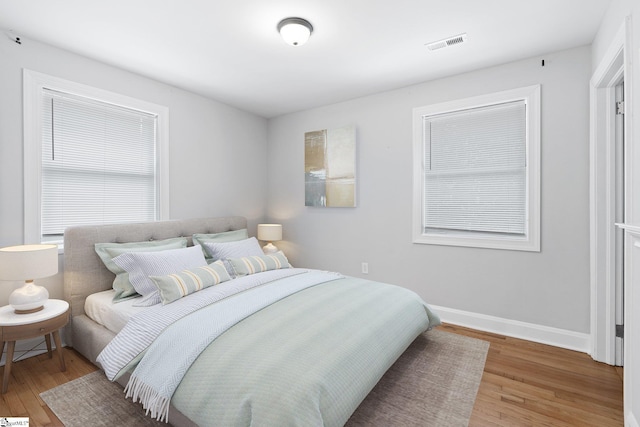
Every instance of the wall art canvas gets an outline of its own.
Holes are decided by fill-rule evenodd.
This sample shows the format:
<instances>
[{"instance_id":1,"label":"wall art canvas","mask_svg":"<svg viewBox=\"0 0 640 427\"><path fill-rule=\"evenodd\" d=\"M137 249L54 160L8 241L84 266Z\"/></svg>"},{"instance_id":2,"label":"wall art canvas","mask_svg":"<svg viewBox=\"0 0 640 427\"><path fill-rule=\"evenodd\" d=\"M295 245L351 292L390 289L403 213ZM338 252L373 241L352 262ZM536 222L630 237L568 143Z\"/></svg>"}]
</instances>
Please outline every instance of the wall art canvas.
<instances>
[{"instance_id":1,"label":"wall art canvas","mask_svg":"<svg viewBox=\"0 0 640 427\"><path fill-rule=\"evenodd\" d=\"M356 138L354 126L347 126L336 129L324 129L305 133L305 205L319 207L356 207Z\"/></svg>"}]
</instances>

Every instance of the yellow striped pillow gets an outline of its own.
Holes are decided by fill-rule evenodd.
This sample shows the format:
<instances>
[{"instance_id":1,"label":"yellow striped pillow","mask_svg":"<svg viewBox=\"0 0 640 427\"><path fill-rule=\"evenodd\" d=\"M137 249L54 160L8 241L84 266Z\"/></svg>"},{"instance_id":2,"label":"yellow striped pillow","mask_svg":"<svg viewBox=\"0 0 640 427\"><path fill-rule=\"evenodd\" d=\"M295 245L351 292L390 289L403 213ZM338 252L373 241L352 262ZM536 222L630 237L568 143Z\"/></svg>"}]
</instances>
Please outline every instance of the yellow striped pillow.
<instances>
[{"instance_id":1,"label":"yellow striped pillow","mask_svg":"<svg viewBox=\"0 0 640 427\"><path fill-rule=\"evenodd\" d=\"M164 276L149 276L158 289L163 306L190 294L211 286L227 281L231 279L222 261L217 261L206 266L197 267Z\"/></svg>"},{"instance_id":2,"label":"yellow striped pillow","mask_svg":"<svg viewBox=\"0 0 640 427\"><path fill-rule=\"evenodd\" d=\"M230 265L232 266L236 276L244 276L266 271L291 267L285 255L280 250L274 254L227 259Z\"/></svg>"}]
</instances>

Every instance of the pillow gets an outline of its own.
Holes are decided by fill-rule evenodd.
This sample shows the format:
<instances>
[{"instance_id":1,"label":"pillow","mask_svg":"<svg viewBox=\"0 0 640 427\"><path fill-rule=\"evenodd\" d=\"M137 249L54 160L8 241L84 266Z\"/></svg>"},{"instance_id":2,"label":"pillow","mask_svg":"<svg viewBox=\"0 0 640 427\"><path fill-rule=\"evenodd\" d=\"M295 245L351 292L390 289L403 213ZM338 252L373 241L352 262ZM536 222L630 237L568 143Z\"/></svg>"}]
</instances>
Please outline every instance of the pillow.
<instances>
[{"instance_id":1,"label":"pillow","mask_svg":"<svg viewBox=\"0 0 640 427\"><path fill-rule=\"evenodd\" d=\"M202 246L205 253L205 257L207 260L211 260L211 256L209 255L204 247L204 243L211 242L230 242L235 241L244 240L248 238L248 233L246 227L245 229L235 230L226 232L210 234L193 234L193 244Z\"/></svg>"},{"instance_id":2,"label":"pillow","mask_svg":"<svg viewBox=\"0 0 640 427\"><path fill-rule=\"evenodd\" d=\"M213 261L229 258L239 258L243 257L264 255L263 251L255 237L251 237L251 238L243 240L231 242L205 242L204 247L206 251L211 257Z\"/></svg>"},{"instance_id":3,"label":"pillow","mask_svg":"<svg viewBox=\"0 0 640 427\"><path fill-rule=\"evenodd\" d=\"M163 240L153 241L122 243L95 243L95 250L108 270L116 275L112 287L116 291L112 301L118 302L138 296L133 286L130 282L128 273L113 262L113 258L128 252L147 252L183 248L187 247L187 238L180 237Z\"/></svg>"},{"instance_id":4,"label":"pillow","mask_svg":"<svg viewBox=\"0 0 640 427\"><path fill-rule=\"evenodd\" d=\"M236 276L244 276L266 271L279 269L290 268L290 265L285 255L280 250L277 253L268 255L255 256L239 258L232 258L227 260L233 269Z\"/></svg>"},{"instance_id":5,"label":"pillow","mask_svg":"<svg viewBox=\"0 0 640 427\"><path fill-rule=\"evenodd\" d=\"M179 272L186 269L197 267L206 266L207 264L200 246L194 246L190 247L154 252L131 252L123 254L113 258L114 263L129 273L129 279L135 290L145 298L140 301L133 306L150 306L161 302L161 300L158 289L149 276L157 276L166 275Z\"/></svg>"},{"instance_id":6,"label":"pillow","mask_svg":"<svg viewBox=\"0 0 640 427\"><path fill-rule=\"evenodd\" d=\"M217 261L209 265L190 269L164 276L150 276L150 278L158 288L162 304L165 305L193 293L208 287L227 281L231 279L222 261Z\"/></svg>"}]
</instances>

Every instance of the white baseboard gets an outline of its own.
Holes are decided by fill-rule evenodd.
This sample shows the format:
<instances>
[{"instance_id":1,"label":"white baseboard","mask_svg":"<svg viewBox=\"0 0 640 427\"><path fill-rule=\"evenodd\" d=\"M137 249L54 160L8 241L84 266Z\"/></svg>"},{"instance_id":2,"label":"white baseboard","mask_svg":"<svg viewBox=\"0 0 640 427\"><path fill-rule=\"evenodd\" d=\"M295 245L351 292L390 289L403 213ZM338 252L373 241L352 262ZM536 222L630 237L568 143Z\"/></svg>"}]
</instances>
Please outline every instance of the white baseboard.
<instances>
[{"instance_id":1,"label":"white baseboard","mask_svg":"<svg viewBox=\"0 0 640 427\"><path fill-rule=\"evenodd\" d=\"M632 412L628 412L627 415L625 425L627 427L640 427L640 425Z\"/></svg>"},{"instance_id":2,"label":"white baseboard","mask_svg":"<svg viewBox=\"0 0 640 427\"><path fill-rule=\"evenodd\" d=\"M443 307L430 305L438 314L443 322L479 330L550 345L567 349L583 352L589 354L591 350L591 336L588 334L508 319Z\"/></svg>"}]
</instances>

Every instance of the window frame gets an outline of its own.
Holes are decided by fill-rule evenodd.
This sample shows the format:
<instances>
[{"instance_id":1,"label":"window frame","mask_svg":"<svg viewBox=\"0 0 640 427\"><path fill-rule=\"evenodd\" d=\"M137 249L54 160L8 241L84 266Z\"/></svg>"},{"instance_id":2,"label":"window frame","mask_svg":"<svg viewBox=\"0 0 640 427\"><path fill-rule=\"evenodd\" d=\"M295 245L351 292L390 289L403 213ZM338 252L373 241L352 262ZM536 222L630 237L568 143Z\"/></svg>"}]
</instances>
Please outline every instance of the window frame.
<instances>
[{"instance_id":1,"label":"window frame","mask_svg":"<svg viewBox=\"0 0 640 427\"><path fill-rule=\"evenodd\" d=\"M413 243L498 249L540 252L540 84L525 87L414 108L413 113L413 210L412 233ZM495 105L514 101L524 101L526 106L526 189L526 210L527 214L524 237L459 231L448 234L444 233L430 234L425 232L423 224L424 188L424 173L423 117L438 114L453 113L480 107Z\"/></svg>"},{"instance_id":2,"label":"window frame","mask_svg":"<svg viewBox=\"0 0 640 427\"><path fill-rule=\"evenodd\" d=\"M157 116L156 145L156 172L157 220L169 219L169 111L167 107L116 93L26 69L23 69L24 160L24 243L42 243L41 187L42 173L42 112L43 90L48 89L71 94L152 114Z\"/></svg>"}]
</instances>

